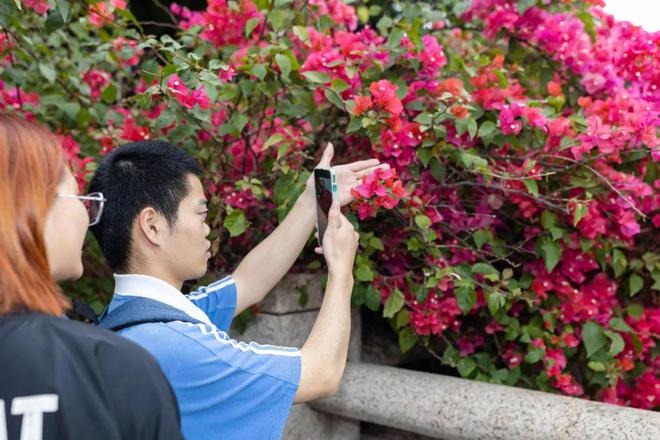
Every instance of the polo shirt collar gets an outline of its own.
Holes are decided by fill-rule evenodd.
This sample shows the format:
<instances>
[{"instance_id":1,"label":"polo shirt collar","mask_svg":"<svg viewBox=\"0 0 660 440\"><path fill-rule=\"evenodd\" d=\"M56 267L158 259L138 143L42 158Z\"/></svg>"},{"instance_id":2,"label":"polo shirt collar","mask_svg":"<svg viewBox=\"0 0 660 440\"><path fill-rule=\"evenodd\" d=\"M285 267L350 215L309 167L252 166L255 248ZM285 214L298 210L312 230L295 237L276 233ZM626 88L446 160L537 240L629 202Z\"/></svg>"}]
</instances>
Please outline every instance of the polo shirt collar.
<instances>
[{"instance_id":1,"label":"polo shirt collar","mask_svg":"<svg viewBox=\"0 0 660 440\"><path fill-rule=\"evenodd\" d=\"M211 321L203 311L193 303L180 291L170 284L160 279L151 276L138 274L114 274L115 288L114 295L119 296L131 296L145 298L157 301L177 309L185 313L191 317L208 325L211 325Z\"/></svg>"}]
</instances>

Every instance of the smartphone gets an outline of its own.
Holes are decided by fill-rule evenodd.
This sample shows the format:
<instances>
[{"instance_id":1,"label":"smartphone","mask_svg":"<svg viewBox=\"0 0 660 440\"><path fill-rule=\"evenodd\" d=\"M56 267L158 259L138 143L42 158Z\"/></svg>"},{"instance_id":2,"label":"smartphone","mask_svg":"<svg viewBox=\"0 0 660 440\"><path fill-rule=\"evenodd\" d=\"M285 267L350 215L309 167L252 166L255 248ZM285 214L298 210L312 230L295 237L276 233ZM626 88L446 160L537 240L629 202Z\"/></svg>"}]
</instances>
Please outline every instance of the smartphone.
<instances>
[{"instance_id":1,"label":"smartphone","mask_svg":"<svg viewBox=\"0 0 660 440\"><path fill-rule=\"evenodd\" d=\"M317 208L317 219L318 241L321 247L323 244L323 237L327 227L328 221L328 215L333 201L337 199L337 188L336 177L334 173L331 169L319 168L314 168L314 178Z\"/></svg>"}]
</instances>

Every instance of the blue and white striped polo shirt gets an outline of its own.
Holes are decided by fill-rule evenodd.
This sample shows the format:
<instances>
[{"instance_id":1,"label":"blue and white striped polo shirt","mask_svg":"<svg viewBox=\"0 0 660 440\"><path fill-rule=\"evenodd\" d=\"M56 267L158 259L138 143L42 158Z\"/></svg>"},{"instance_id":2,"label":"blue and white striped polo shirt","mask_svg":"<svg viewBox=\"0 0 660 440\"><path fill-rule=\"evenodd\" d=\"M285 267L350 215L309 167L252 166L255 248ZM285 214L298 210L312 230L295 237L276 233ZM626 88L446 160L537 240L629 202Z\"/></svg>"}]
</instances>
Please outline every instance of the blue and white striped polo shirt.
<instances>
[{"instance_id":1,"label":"blue and white striped polo shirt","mask_svg":"<svg viewBox=\"0 0 660 440\"><path fill-rule=\"evenodd\" d=\"M181 321L144 323L123 329L118 332L147 349L159 362L163 371L174 389L180 408L183 435L188 439L280 439L300 380L301 360L299 349L239 342L230 338L227 333L236 307L236 284L230 276L193 292L187 297L171 285L159 279L143 275L115 275L115 291L107 312L137 297L152 299L179 310L192 318L190 322Z\"/></svg>"}]
</instances>

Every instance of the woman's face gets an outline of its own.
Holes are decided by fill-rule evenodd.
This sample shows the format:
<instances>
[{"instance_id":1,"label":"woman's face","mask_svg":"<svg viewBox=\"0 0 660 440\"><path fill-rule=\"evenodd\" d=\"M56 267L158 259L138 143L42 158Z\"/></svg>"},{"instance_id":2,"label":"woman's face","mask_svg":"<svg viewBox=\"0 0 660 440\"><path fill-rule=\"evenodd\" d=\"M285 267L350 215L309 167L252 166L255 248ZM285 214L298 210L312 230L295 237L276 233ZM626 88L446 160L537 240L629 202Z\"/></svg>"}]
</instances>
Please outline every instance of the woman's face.
<instances>
[{"instance_id":1,"label":"woman's face","mask_svg":"<svg viewBox=\"0 0 660 440\"><path fill-rule=\"evenodd\" d=\"M47 216L44 234L48 260L51 273L56 281L70 280L79 278L83 274L82 255L82 249L89 222L87 210L81 200L73 198L58 197L56 196ZM56 189L57 194L78 195L78 184L67 166L61 180Z\"/></svg>"}]
</instances>

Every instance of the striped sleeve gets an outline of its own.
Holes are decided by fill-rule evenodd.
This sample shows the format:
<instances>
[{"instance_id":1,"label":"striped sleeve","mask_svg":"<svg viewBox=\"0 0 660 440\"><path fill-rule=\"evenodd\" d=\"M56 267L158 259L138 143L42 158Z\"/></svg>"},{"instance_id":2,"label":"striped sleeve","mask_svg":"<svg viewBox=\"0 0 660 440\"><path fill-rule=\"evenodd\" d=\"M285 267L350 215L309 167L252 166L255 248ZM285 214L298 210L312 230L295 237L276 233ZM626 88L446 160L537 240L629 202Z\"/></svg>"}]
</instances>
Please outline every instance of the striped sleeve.
<instances>
[{"instance_id":1,"label":"striped sleeve","mask_svg":"<svg viewBox=\"0 0 660 440\"><path fill-rule=\"evenodd\" d=\"M215 326L221 330L228 331L231 324L236 307L236 299L237 295L236 284L232 276L228 276L207 286L202 287L190 293L188 299L192 302L204 312Z\"/></svg>"}]
</instances>

